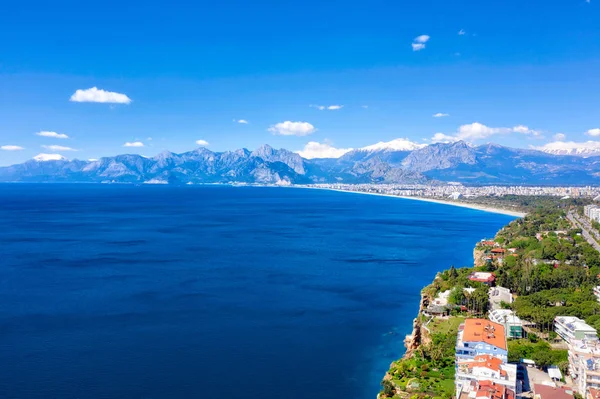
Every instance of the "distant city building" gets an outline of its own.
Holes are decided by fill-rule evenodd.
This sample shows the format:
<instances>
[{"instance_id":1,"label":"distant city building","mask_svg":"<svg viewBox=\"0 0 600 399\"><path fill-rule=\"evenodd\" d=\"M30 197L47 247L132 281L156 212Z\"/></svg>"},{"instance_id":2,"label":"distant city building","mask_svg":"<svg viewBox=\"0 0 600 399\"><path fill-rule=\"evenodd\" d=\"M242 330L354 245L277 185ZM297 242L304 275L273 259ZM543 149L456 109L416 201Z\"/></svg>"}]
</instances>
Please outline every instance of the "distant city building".
<instances>
[{"instance_id":1,"label":"distant city building","mask_svg":"<svg viewBox=\"0 0 600 399\"><path fill-rule=\"evenodd\" d=\"M508 338L515 338L515 339L523 337L523 323L516 315L512 310L506 309L495 309L489 313L490 320L496 323L503 325L505 330L506 336Z\"/></svg>"},{"instance_id":2,"label":"distant city building","mask_svg":"<svg viewBox=\"0 0 600 399\"><path fill-rule=\"evenodd\" d=\"M507 361L507 346L505 329L503 325L484 319L467 319L464 323L459 326L456 348L456 361L470 360L474 360L476 356L483 355L490 355L498 358L505 362Z\"/></svg>"},{"instance_id":3,"label":"distant city building","mask_svg":"<svg viewBox=\"0 0 600 399\"><path fill-rule=\"evenodd\" d=\"M488 272L474 272L469 275L469 280L483 283L489 286L493 286L495 283L496 277L494 273Z\"/></svg>"},{"instance_id":4,"label":"distant city building","mask_svg":"<svg viewBox=\"0 0 600 399\"><path fill-rule=\"evenodd\" d=\"M570 340L582 340L586 339L595 340L597 339L597 334L596 329L590 326L580 319L573 316L557 316L554 321L554 328L556 333L564 340L568 343Z\"/></svg>"},{"instance_id":5,"label":"distant city building","mask_svg":"<svg viewBox=\"0 0 600 399\"><path fill-rule=\"evenodd\" d=\"M573 340L568 343L569 363L569 372L578 392L583 396L587 395L589 389L600 389L600 342L597 338L590 340Z\"/></svg>"},{"instance_id":6,"label":"distant city building","mask_svg":"<svg viewBox=\"0 0 600 399\"><path fill-rule=\"evenodd\" d=\"M497 286L490 289L489 293L489 297L490 303L493 309L500 309L503 302L510 305L513 301L513 297L509 289L499 286Z\"/></svg>"}]
</instances>

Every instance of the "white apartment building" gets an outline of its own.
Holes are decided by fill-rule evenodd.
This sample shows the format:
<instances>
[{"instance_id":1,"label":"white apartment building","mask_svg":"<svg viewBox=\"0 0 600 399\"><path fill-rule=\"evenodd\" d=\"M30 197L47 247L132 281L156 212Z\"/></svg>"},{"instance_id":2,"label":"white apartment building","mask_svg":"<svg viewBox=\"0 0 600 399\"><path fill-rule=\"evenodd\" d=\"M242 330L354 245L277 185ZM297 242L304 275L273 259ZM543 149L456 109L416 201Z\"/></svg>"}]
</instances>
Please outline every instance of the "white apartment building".
<instances>
[{"instance_id":1,"label":"white apartment building","mask_svg":"<svg viewBox=\"0 0 600 399\"><path fill-rule=\"evenodd\" d=\"M587 324L582 320L573 316L557 316L554 321L555 332L564 340L568 343L572 340L597 340L597 333L595 329Z\"/></svg>"},{"instance_id":2,"label":"white apartment building","mask_svg":"<svg viewBox=\"0 0 600 399\"><path fill-rule=\"evenodd\" d=\"M509 289L500 286L496 286L489 289L489 297L490 303L493 309L500 309L502 301L508 304L513 303L513 297Z\"/></svg>"},{"instance_id":3,"label":"white apartment building","mask_svg":"<svg viewBox=\"0 0 600 399\"><path fill-rule=\"evenodd\" d=\"M517 366L513 364L506 364L502 359L494 357L490 355L480 355L471 360L466 360L458 361L456 365L455 383L458 397L463 388L472 384L472 382L489 381L495 384L504 386L509 389L519 394L521 389L517 389L517 383L516 374Z\"/></svg>"},{"instance_id":4,"label":"white apartment building","mask_svg":"<svg viewBox=\"0 0 600 399\"><path fill-rule=\"evenodd\" d=\"M585 398L589 388L594 389L600 389L600 342L597 338L593 340L572 340L569 344L569 371L578 392Z\"/></svg>"},{"instance_id":5,"label":"white apartment building","mask_svg":"<svg viewBox=\"0 0 600 399\"><path fill-rule=\"evenodd\" d=\"M600 222L600 208L596 205L588 205L584 206L584 215L591 220L597 221Z\"/></svg>"},{"instance_id":6,"label":"white apartment building","mask_svg":"<svg viewBox=\"0 0 600 399\"><path fill-rule=\"evenodd\" d=\"M523 324L521 320L512 310L506 309L494 309L489 314L489 319L494 322L503 325L505 330L506 336L508 338L523 338Z\"/></svg>"}]
</instances>

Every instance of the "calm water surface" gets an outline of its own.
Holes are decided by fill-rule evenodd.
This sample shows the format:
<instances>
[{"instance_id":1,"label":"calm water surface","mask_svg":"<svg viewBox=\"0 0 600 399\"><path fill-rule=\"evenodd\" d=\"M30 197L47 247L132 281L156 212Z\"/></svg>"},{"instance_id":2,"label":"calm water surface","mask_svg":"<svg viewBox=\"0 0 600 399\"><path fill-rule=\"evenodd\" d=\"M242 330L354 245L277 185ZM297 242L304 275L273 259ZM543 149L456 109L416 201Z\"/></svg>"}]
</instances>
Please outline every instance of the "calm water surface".
<instances>
[{"instance_id":1,"label":"calm water surface","mask_svg":"<svg viewBox=\"0 0 600 399\"><path fill-rule=\"evenodd\" d=\"M493 234L512 217L423 202L337 192L283 188L84 185L0 185L0 398L202 398L373 399L388 364L403 353L402 341L417 311L419 291L441 268L471 264L474 241Z\"/></svg>"}]
</instances>

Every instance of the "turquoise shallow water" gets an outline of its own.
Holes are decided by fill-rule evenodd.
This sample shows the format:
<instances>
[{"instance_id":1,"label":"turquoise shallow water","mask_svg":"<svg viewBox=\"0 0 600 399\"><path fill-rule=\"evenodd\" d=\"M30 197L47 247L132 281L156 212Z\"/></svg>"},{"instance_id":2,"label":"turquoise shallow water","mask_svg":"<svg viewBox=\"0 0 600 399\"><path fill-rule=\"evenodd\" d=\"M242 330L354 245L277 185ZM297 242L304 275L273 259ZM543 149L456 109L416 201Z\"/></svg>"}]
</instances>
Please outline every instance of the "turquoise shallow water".
<instances>
[{"instance_id":1,"label":"turquoise shallow water","mask_svg":"<svg viewBox=\"0 0 600 399\"><path fill-rule=\"evenodd\" d=\"M402 341L417 310L420 289L430 282L437 270L471 263L474 241L492 235L512 217L417 201L325 191L285 188L82 185L0 185L0 246L0 398L333 398L373 398L388 364L403 353Z\"/></svg>"}]
</instances>

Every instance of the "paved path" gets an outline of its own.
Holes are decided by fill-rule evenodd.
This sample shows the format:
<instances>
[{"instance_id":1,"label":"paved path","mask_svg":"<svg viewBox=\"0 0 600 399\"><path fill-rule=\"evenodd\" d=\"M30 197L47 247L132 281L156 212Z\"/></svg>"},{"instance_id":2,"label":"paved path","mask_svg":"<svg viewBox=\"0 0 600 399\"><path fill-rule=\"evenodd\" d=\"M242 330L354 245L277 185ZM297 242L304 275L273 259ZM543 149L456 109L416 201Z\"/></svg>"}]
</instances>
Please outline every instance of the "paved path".
<instances>
[{"instance_id":1,"label":"paved path","mask_svg":"<svg viewBox=\"0 0 600 399\"><path fill-rule=\"evenodd\" d=\"M600 244L596 240L592 234L590 233L591 227L586 221L582 220L576 215L570 212L567 215L568 220L570 220L574 225L582 230L582 235L588 242L591 245L598 251L600 252Z\"/></svg>"}]
</instances>

